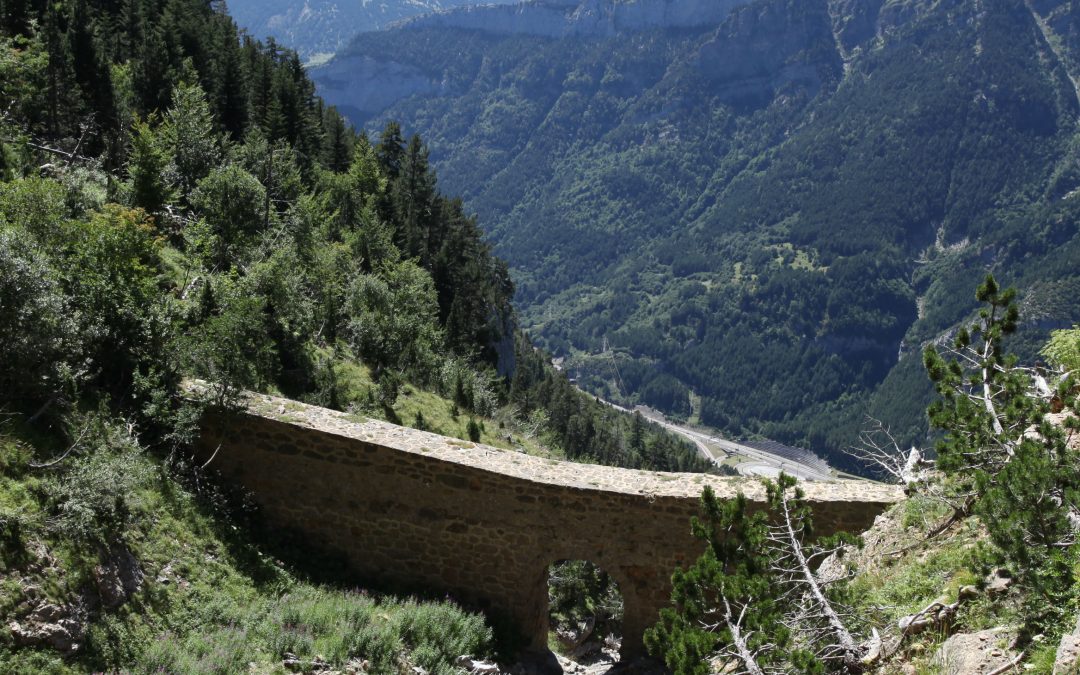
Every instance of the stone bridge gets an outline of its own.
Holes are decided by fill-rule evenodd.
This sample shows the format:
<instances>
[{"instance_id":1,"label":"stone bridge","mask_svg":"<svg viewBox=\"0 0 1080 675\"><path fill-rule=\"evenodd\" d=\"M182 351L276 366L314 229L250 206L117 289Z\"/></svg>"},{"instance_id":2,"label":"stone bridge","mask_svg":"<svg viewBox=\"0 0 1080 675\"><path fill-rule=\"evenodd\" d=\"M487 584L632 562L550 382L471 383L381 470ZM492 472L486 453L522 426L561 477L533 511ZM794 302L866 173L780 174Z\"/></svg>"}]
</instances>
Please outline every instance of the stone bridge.
<instances>
[{"instance_id":1,"label":"stone bridge","mask_svg":"<svg viewBox=\"0 0 1080 675\"><path fill-rule=\"evenodd\" d=\"M204 418L200 455L214 467L252 492L272 524L301 530L312 544L344 554L360 580L445 592L462 602L513 622L535 650L547 651L548 566L559 560L587 560L603 568L617 583L624 599L623 658L643 653L642 634L669 602L671 572L695 559L704 548L689 532L703 486L711 485L720 498L742 492L759 505L765 497L761 484L749 479L629 470L551 460L466 442L273 397L253 395L242 412L209 414ZM803 484L813 506L818 529L823 535L841 529L863 531L880 512L903 497L897 488L860 481Z\"/></svg>"}]
</instances>

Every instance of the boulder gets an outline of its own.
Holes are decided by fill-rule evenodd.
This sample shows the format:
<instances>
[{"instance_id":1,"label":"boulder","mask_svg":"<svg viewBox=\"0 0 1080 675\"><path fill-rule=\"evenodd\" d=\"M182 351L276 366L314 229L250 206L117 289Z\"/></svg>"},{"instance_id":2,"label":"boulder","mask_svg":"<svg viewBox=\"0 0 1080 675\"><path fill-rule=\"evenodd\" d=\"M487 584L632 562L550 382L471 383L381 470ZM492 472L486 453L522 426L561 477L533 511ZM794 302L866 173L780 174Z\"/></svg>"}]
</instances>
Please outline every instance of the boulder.
<instances>
[{"instance_id":1,"label":"boulder","mask_svg":"<svg viewBox=\"0 0 1080 675\"><path fill-rule=\"evenodd\" d=\"M989 595L1000 595L1005 594L1014 583L1014 579L1010 571L1004 568L996 568L985 578L986 590Z\"/></svg>"},{"instance_id":2,"label":"boulder","mask_svg":"<svg viewBox=\"0 0 1080 675\"><path fill-rule=\"evenodd\" d=\"M1053 669L1053 675L1074 675L1080 672L1080 616L1078 616L1077 623L1072 631L1062 636L1057 651Z\"/></svg>"},{"instance_id":3,"label":"boulder","mask_svg":"<svg viewBox=\"0 0 1080 675\"><path fill-rule=\"evenodd\" d=\"M144 575L138 561L128 548L121 544L115 544L101 556L102 561L93 571L99 597L105 609L113 609L122 605L141 587Z\"/></svg>"},{"instance_id":4,"label":"boulder","mask_svg":"<svg viewBox=\"0 0 1080 675\"><path fill-rule=\"evenodd\" d=\"M79 650L84 633L84 626L76 610L71 607L43 603L20 620L10 622L8 627L13 641L19 646L48 646L66 656L73 654Z\"/></svg>"},{"instance_id":5,"label":"boulder","mask_svg":"<svg viewBox=\"0 0 1080 675\"><path fill-rule=\"evenodd\" d=\"M1012 648L1016 637L1006 628L999 627L972 633L962 633L954 635L944 642L934 658L934 663L944 675L968 675L992 672L1012 662L1017 657Z\"/></svg>"}]
</instances>

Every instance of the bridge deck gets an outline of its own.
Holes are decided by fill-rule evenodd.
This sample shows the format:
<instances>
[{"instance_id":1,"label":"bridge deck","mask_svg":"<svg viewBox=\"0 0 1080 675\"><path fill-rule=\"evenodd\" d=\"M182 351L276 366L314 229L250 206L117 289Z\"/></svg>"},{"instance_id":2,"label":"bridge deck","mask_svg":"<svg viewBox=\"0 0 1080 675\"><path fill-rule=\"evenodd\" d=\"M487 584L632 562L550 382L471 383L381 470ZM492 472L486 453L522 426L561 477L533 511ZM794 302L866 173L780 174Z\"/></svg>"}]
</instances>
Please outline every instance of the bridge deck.
<instances>
[{"instance_id":1,"label":"bridge deck","mask_svg":"<svg viewBox=\"0 0 1080 675\"><path fill-rule=\"evenodd\" d=\"M758 480L630 470L544 459L370 420L271 396L249 395L246 410L212 412L203 419L199 458L250 490L271 523L301 532L312 545L345 554L360 580L445 592L465 603L511 620L537 650L547 649L547 569L555 560L588 560L608 571L624 596L623 656L641 654L643 631L656 621L660 608L669 604L671 571L689 564L704 549L688 527L704 485L710 485L722 499L743 491L759 509L765 493ZM866 529L885 508L903 498L900 489L862 481L805 483L819 534Z\"/></svg>"},{"instance_id":2,"label":"bridge deck","mask_svg":"<svg viewBox=\"0 0 1080 675\"><path fill-rule=\"evenodd\" d=\"M537 457L518 452L439 435L268 395L248 394L247 409L250 414L348 438L507 476L541 483L585 490L659 497L698 497L705 485L710 485L720 498L731 497L742 491L750 501L764 501L764 488L759 480L750 478L636 470ZM903 498L898 487L869 481L838 480L806 482L801 485L811 502L871 502L894 503Z\"/></svg>"}]
</instances>

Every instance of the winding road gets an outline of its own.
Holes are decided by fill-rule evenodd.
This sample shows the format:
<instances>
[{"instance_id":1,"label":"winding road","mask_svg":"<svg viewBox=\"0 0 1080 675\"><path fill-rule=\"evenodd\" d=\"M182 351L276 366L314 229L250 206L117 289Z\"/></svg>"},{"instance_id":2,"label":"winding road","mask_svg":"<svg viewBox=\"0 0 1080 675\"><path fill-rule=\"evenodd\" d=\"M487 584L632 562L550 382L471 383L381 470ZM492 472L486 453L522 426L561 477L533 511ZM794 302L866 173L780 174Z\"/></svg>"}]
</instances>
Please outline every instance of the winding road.
<instances>
[{"instance_id":1,"label":"winding road","mask_svg":"<svg viewBox=\"0 0 1080 675\"><path fill-rule=\"evenodd\" d=\"M811 481L834 480L835 476L785 457L721 438L689 427L670 422L661 414L646 408L639 408L635 411L641 413L643 417L693 442L704 458L714 464L720 465L723 459L717 457L716 449L727 456L741 456L749 459L734 467L741 475L774 478L782 471L801 480ZM597 397L598 401L618 410L632 414L634 411Z\"/></svg>"}]
</instances>

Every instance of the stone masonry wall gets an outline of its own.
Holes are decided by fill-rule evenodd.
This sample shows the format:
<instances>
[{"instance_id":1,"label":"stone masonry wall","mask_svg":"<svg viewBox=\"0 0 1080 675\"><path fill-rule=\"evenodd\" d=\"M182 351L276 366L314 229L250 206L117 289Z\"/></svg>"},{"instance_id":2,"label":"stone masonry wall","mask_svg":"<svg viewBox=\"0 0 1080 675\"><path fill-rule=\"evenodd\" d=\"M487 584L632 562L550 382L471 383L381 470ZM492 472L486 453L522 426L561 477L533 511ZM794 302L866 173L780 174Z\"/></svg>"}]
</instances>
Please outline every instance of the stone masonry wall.
<instances>
[{"instance_id":1,"label":"stone masonry wall","mask_svg":"<svg viewBox=\"0 0 1080 675\"><path fill-rule=\"evenodd\" d=\"M313 544L345 554L360 578L445 591L464 603L510 618L539 651L547 648L547 569L552 562L567 559L585 559L605 569L618 584L625 601L623 657L642 654L642 634L669 602L671 570L688 564L703 550L688 528L702 489L708 483L721 498L742 491L754 502L761 504L765 494L758 481L686 474L635 471L543 459L374 421L358 421L346 414L266 396L252 395L246 412L210 414L204 419L200 453L204 461L213 455L212 466L250 490L272 522L303 531ZM816 528L824 535L840 529L863 531L880 512L903 497L896 488L864 482L806 483L804 487L814 507Z\"/></svg>"}]
</instances>

